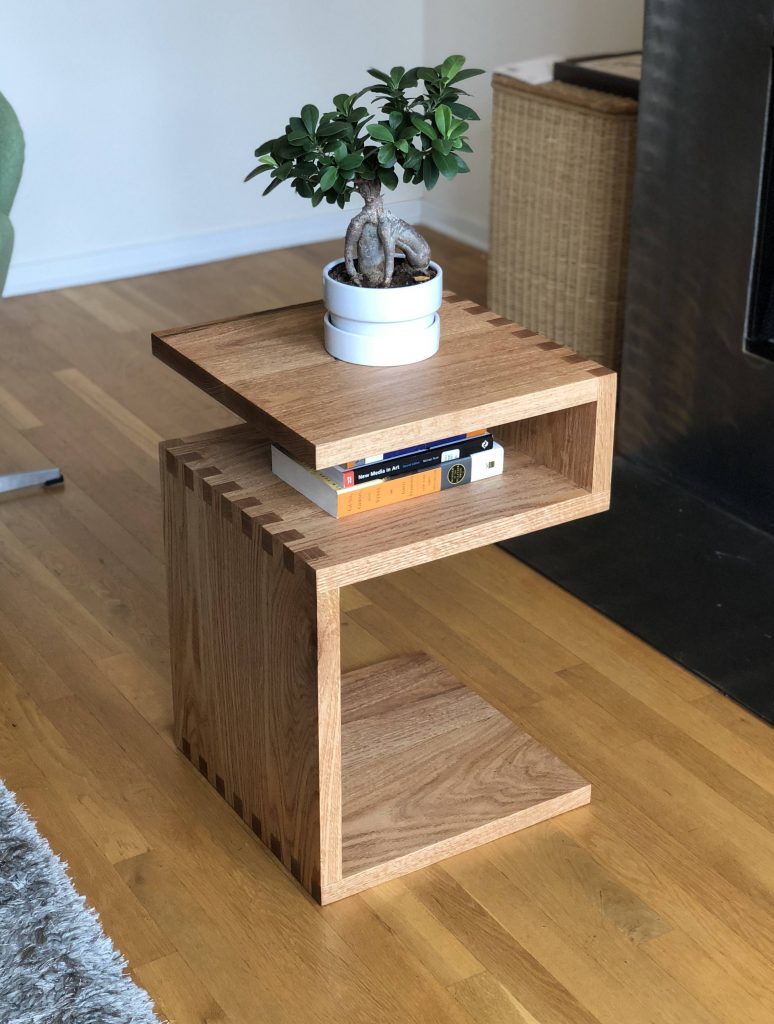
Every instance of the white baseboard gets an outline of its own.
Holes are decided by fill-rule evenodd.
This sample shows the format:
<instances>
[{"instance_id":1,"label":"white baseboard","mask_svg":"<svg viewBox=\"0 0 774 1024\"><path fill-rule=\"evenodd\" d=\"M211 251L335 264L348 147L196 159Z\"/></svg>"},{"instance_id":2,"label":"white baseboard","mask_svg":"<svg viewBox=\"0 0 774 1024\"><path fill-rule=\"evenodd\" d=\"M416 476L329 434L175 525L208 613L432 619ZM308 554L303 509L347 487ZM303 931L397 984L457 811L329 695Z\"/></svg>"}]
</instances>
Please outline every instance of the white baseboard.
<instances>
[{"instance_id":1,"label":"white baseboard","mask_svg":"<svg viewBox=\"0 0 774 1024\"><path fill-rule=\"evenodd\" d=\"M12 296L106 281L169 270L219 260L343 237L352 212L336 210L317 210L303 217L206 233L174 239L117 247L112 249L53 258L46 260L12 261L4 294ZM485 227L470 219L435 206L426 199L398 201L389 205L409 223L424 224L481 250L487 248L487 232Z\"/></svg>"},{"instance_id":2,"label":"white baseboard","mask_svg":"<svg viewBox=\"0 0 774 1024\"><path fill-rule=\"evenodd\" d=\"M148 274L266 251L343 237L353 212L344 210L316 210L303 217L283 220L268 224L247 226L168 240L117 247L113 249L59 257L47 260L12 261L4 293L6 297ZM390 206L409 222L418 223L422 217L422 200L399 200Z\"/></svg>"}]
</instances>

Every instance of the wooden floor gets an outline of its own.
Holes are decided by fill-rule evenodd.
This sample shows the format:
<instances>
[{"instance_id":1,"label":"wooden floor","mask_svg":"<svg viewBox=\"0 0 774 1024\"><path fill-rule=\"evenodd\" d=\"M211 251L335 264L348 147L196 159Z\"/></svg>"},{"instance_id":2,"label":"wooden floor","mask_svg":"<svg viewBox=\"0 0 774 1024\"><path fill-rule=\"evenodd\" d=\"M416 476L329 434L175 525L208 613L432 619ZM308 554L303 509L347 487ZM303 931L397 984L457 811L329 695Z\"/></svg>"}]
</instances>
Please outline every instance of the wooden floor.
<instances>
[{"instance_id":1,"label":"wooden floor","mask_svg":"<svg viewBox=\"0 0 774 1024\"><path fill-rule=\"evenodd\" d=\"M67 477L66 489L6 499L0 507L0 773L25 803L165 1016L177 1024L281 1022L456 1024L752 1024L774 1020L774 734L763 723L497 549L485 549L366 584L344 593L345 668L424 648L593 782L591 806L323 909L313 905L171 743L164 575L156 460L156 442L234 422L228 413L150 358L149 331L316 297L321 267L340 247L327 244L120 282L6 300L0 304L0 469L13 470L60 464ZM430 235L452 289L485 301L485 267L480 254Z\"/></svg>"}]
</instances>

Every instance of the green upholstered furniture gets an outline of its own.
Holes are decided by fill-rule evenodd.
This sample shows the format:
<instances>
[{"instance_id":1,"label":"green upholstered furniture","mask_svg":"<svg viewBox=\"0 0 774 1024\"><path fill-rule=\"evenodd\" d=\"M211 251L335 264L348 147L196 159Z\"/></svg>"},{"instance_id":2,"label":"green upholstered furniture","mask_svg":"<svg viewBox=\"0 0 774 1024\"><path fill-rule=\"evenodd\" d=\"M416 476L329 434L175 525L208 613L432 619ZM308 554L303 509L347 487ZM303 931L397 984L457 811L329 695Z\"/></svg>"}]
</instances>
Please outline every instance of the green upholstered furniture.
<instances>
[{"instance_id":1,"label":"green upholstered furniture","mask_svg":"<svg viewBox=\"0 0 774 1024\"><path fill-rule=\"evenodd\" d=\"M4 288L13 247L14 233L9 214L19 185L24 159L24 136L16 114L4 96L0 92L0 296ZM0 475L0 494L33 486L52 486L64 482L58 467L34 471Z\"/></svg>"},{"instance_id":2,"label":"green upholstered furniture","mask_svg":"<svg viewBox=\"0 0 774 1024\"><path fill-rule=\"evenodd\" d=\"M24 159L24 136L16 114L4 96L0 92L0 296L4 287L10 262L14 239L14 234L9 215L19 185Z\"/></svg>"}]
</instances>

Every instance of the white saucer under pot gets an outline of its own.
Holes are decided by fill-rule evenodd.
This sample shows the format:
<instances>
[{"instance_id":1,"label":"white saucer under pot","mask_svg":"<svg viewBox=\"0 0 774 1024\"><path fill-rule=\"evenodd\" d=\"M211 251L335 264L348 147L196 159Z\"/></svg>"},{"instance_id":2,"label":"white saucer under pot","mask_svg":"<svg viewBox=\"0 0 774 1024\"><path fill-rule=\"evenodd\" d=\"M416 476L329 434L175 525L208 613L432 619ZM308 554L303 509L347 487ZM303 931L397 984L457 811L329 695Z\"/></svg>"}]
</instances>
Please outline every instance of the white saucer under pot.
<instances>
[{"instance_id":1,"label":"white saucer under pot","mask_svg":"<svg viewBox=\"0 0 774 1024\"><path fill-rule=\"evenodd\" d=\"M342 360L363 365L380 366L402 365L427 359L439 349L440 321L437 313L442 301L442 270L438 264L431 262L435 275L431 280L403 287L383 289L359 287L334 280L330 275L331 269L341 263L340 259L327 264L323 271L323 296L327 311L324 320L325 347L330 354Z\"/></svg>"}]
</instances>

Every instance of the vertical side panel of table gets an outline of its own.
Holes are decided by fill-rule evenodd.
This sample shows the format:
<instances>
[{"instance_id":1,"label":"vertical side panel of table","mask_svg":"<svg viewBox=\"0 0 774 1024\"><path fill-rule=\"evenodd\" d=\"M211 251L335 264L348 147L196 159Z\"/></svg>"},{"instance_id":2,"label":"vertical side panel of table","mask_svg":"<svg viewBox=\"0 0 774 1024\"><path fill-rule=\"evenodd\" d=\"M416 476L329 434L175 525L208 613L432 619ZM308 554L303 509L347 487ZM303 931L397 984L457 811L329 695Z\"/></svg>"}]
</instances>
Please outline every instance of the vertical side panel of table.
<instances>
[{"instance_id":1,"label":"vertical side panel of table","mask_svg":"<svg viewBox=\"0 0 774 1024\"><path fill-rule=\"evenodd\" d=\"M262 527L262 514L245 515L244 491L224 480L217 467L203 465L200 454L172 441L161 446L161 469L168 579L175 738L177 745L280 861L318 901L325 887L341 875L339 632L338 590L318 595L314 575L287 557L283 544Z\"/></svg>"},{"instance_id":2,"label":"vertical side panel of table","mask_svg":"<svg viewBox=\"0 0 774 1024\"><path fill-rule=\"evenodd\" d=\"M593 371L597 379L595 400L505 424L500 424L494 430L500 442L530 456L536 463L552 470L594 494L609 494L612 463L617 375L611 371L600 367Z\"/></svg>"}]
</instances>

